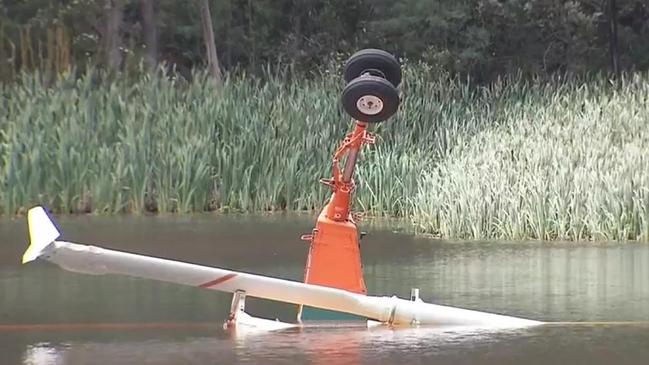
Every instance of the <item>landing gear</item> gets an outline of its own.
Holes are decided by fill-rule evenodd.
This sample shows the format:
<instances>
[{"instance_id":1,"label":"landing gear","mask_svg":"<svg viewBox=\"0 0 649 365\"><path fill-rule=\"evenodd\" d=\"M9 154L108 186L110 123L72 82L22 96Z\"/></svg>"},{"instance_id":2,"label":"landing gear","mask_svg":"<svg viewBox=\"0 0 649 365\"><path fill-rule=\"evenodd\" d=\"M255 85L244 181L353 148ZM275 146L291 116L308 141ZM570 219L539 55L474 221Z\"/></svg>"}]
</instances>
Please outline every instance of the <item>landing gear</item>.
<instances>
[{"instance_id":1,"label":"landing gear","mask_svg":"<svg viewBox=\"0 0 649 365\"><path fill-rule=\"evenodd\" d=\"M400 102L399 94L396 88L401 81L401 68L395 57L385 51L374 49L364 49L351 56L345 66L345 79L348 83L343 91L341 101L346 112L355 120L367 123L376 123L384 121L396 113Z\"/></svg>"},{"instance_id":2,"label":"landing gear","mask_svg":"<svg viewBox=\"0 0 649 365\"><path fill-rule=\"evenodd\" d=\"M355 53L347 60L345 68L345 81L349 82L358 77L368 73L373 76L377 76L387 80L395 87L399 86L402 77L400 64L394 56L385 51L377 49L365 49Z\"/></svg>"},{"instance_id":3,"label":"landing gear","mask_svg":"<svg viewBox=\"0 0 649 365\"><path fill-rule=\"evenodd\" d=\"M371 123L376 123L384 121L396 113L400 101L398 93L395 87L385 79L377 76L364 75L357 78L348 83L343 92L342 97L342 101L344 109L350 116L356 120Z\"/></svg>"},{"instance_id":4,"label":"landing gear","mask_svg":"<svg viewBox=\"0 0 649 365\"><path fill-rule=\"evenodd\" d=\"M230 329L241 331L262 329L267 331L280 330L297 327L298 325L290 323L286 323L275 320L253 317L245 312L246 291L238 290L233 293L230 311L228 318L223 325L223 328L227 330Z\"/></svg>"},{"instance_id":5,"label":"landing gear","mask_svg":"<svg viewBox=\"0 0 649 365\"><path fill-rule=\"evenodd\" d=\"M321 183L331 188L332 192L331 198L318 216L315 228L311 234L301 237L311 244L305 270L305 283L337 288L365 295L367 291L365 285L360 254L360 238L354 218L350 211L352 195L356 187L353 177L357 159L363 145L375 143L375 136L366 129L371 124L384 121L396 113L400 100L396 87L401 81L401 72L399 63L393 56L382 50L368 49L357 52L346 62L345 79L348 83L343 91L341 99L344 109L354 120L354 130L346 136L335 153L332 162L333 176L329 179L322 179ZM299 306L298 321L302 319L303 307Z\"/></svg>"}]
</instances>

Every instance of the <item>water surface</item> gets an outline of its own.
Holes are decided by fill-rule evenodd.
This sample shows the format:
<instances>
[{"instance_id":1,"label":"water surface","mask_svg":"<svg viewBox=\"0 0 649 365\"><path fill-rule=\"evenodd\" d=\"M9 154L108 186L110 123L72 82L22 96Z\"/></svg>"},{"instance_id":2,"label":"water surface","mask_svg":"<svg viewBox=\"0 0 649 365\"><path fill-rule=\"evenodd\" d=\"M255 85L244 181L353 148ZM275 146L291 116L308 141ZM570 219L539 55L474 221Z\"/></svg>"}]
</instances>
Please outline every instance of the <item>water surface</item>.
<instances>
[{"instance_id":1,"label":"water surface","mask_svg":"<svg viewBox=\"0 0 649 365\"><path fill-rule=\"evenodd\" d=\"M91 276L69 273L45 262L20 267L19 259L25 247L27 232L24 220L1 220L0 231L0 364L116 364L345 363L392 364L396 363L487 364L530 363L647 364L649 357L649 246L638 244L612 244L606 245L528 242L504 243L437 241L402 233L394 226L371 228L362 243L365 277L369 293L408 296L411 287L418 287L425 301L561 323L526 329L503 331L465 331L429 328L391 330L384 328L368 329L356 322L309 323L305 328L265 334L235 333L220 327L229 307L229 294L120 276ZM313 216L236 216L202 215L183 217L68 217L59 219L67 240L296 280L302 279L308 244L299 240L300 234L311 232ZM246 305L250 314L293 322L296 306L251 298Z\"/></svg>"}]
</instances>

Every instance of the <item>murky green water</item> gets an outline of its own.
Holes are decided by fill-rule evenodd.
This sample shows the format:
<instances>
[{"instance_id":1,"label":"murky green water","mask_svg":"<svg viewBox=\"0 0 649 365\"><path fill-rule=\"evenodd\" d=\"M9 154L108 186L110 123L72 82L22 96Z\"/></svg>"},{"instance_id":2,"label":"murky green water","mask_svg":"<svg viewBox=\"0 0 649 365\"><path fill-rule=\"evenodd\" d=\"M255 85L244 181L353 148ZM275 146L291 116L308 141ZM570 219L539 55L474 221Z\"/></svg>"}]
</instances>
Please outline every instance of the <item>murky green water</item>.
<instances>
[{"instance_id":1,"label":"murky green water","mask_svg":"<svg viewBox=\"0 0 649 365\"><path fill-rule=\"evenodd\" d=\"M419 287L426 301L562 323L518 330L461 332L429 328L393 330L382 328L368 330L357 323L311 323L304 329L262 334L243 334L224 331L220 326L229 308L230 296L222 293L125 277L107 276L86 276L67 272L43 262L21 267L18 263L27 237L25 222L0 220L0 364L216 364L247 363L386 364L403 363L476 364L649 364L649 246L634 244L597 245L526 243L447 243L420 238L373 227L362 242L366 281L370 293L408 296L411 287ZM227 217L206 215L189 217L80 217L60 219L66 240L298 280L302 277L308 247L298 236L311 231L313 216ZM251 314L290 321L295 318L295 306L249 298L247 308Z\"/></svg>"}]
</instances>

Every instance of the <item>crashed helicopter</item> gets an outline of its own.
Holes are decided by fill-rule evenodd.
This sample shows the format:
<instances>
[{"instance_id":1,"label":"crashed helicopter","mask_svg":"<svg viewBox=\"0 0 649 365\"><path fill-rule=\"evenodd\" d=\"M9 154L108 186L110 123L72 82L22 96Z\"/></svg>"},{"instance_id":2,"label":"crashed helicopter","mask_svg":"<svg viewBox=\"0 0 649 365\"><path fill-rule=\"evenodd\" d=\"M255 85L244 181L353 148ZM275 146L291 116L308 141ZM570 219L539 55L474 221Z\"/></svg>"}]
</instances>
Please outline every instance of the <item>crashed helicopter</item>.
<instances>
[{"instance_id":1,"label":"crashed helicopter","mask_svg":"<svg viewBox=\"0 0 649 365\"><path fill-rule=\"evenodd\" d=\"M368 325L412 326L437 326L507 328L539 325L543 322L497 314L427 303L420 299L418 289L412 289L410 298L368 295L363 276L360 248L360 235L351 208L351 199L356 187L353 175L362 146L375 143L375 136L367 129L372 125L386 120L396 113L401 99L397 88L401 81L401 67L396 58L384 50L366 49L355 53L347 60L344 77L347 84L342 93L343 108L353 119L354 128L344 139L334 154L332 164L333 173L331 178L319 181L332 189L332 195L318 216L313 233L300 237L310 243L303 282L282 279L107 249L60 240L61 233L54 220L43 206L30 208L27 215L30 245L21 259L24 264L38 259L49 261L68 271L94 275L110 274L125 275L233 293L231 309L225 325L229 327L251 327L263 330L278 330L301 326L303 307L309 307L355 315L366 319ZM300 305L295 324L255 317L245 312L245 298L249 296Z\"/></svg>"}]
</instances>

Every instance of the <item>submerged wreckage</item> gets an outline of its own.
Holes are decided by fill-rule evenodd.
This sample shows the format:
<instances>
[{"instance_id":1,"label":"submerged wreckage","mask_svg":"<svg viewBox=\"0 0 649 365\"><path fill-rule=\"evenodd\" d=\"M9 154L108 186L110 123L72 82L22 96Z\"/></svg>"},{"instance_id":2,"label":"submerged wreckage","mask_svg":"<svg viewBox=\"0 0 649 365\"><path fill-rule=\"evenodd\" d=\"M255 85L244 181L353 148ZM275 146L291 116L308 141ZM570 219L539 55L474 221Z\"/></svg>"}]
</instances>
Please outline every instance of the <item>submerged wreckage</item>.
<instances>
[{"instance_id":1,"label":"submerged wreckage","mask_svg":"<svg viewBox=\"0 0 649 365\"><path fill-rule=\"evenodd\" d=\"M363 278L358 229L350 210L352 193L356 190L353 177L358 156L363 145L374 143L375 137L366 129L372 124L386 120L397 111L400 99L397 87L401 80L400 64L390 53L375 49L367 49L355 53L347 62L345 72L346 86L341 94L344 110L353 117L354 129L345 138L333 156L333 177L319 181L332 189L332 195L320 214L312 233L301 237L311 243L306 265L304 282L298 282L118 251L58 240L61 235L54 221L43 207L37 206L28 211L30 244L22 259L24 264L39 259L50 261L69 271L93 275L110 274L126 275L233 293L232 306L226 325L252 327L264 330L276 330L300 326L303 306L351 314L368 319L368 325L384 324L394 326L448 326L506 328L538 325L542 322L496 314L426 303L419 299L418 290L413 288L410 299L368 295ZM245 296L250 296L300 305L296 323L288 323L253 317L245 312Z\"/></svg>"}]
</instances>

